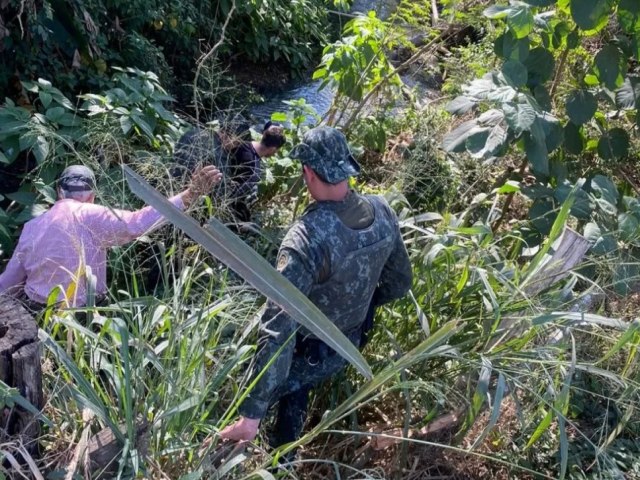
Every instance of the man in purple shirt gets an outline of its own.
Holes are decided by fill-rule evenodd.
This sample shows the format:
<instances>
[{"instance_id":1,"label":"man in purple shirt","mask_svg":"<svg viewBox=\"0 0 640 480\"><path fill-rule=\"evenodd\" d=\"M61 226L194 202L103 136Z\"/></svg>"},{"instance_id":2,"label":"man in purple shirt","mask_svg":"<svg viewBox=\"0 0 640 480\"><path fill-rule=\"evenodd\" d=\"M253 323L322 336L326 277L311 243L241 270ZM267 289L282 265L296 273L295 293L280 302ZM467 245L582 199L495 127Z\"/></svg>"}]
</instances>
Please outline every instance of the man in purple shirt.
<instances>
[{"instance_id":1,"label":"man in purple shirt","mask_svg":"<svg viewBox=\"0 0 640 480\"><path fill-rule=\"evenodd\" d=\"M67 306L84 306L86 302L86 280L88 272L96 276L96 297L104 297L107 292L106 276L107 248L127 243L159 226L164 218L153 208L148 206L137 211L118 210L94 204L95 196L95 176L89 168L81 165L74 165L65 169L58 180L58 199L50 210L26 223L14 253L5 270L0 276L0 292L19 296L24 292L29 303L42 306L47 303L50 292L57 286L61 287L57 300ZM213 166L207 166L194 173L187 189L168 200L182 211L202 195L210 192L214 185L221 180L221 173Z\"/></svg>"}]
</instances>

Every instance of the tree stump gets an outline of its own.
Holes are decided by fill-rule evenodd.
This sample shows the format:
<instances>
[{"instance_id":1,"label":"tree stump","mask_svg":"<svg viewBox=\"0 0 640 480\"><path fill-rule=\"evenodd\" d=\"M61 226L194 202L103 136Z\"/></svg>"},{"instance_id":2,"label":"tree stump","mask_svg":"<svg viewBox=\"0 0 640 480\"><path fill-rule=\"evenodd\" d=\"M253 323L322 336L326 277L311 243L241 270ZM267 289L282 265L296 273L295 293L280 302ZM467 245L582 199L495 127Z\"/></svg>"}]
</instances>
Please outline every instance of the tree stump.
<instances>
[{"instance_id":1,"label":"tree stump","mask_svg":"<svg viewBox=\"0 0 640 480\"><path fill-rule=\"evenodd\" d=\"M32 315L16 299L0 294L0 379L10 387L17 389L22 397L31 403L36 409L41 410L44 403L41 365L42 347L38 337L38 327ZM0 425L0 432L13 437L19 436L30 452L37 452L37 440L40 432L39 423L34 414L18 406L10 409L5 406L2 421Z\"/></svg>"}]
</instances>

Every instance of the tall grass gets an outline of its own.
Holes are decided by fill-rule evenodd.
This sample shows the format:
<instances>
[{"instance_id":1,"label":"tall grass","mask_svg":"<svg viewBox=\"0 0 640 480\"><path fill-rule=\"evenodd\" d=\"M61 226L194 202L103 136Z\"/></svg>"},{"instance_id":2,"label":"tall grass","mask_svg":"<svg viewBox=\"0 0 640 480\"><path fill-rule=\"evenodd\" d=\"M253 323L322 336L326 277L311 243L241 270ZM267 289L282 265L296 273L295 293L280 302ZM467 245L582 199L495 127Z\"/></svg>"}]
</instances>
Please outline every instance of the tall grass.
<instances>
[{"instance_id":1,"label":"tall grass","mask_svg":"<svg viewBox=\"0 0 640 480\"><path fill-rule=\"evenodd\" d=\"M411 296L383 309L365 354L376 375L367 382L350 370L330 386L331 395L315 395L314 411L327 411L299 441L272 452L259 438L253 456L241 450L223 453L216 441L210 450L201 450L202 440L231 420L247 386L261 298L198 249L159 297L117 298L108 306L95 309L91 323L83 324L72 310L48 317L41 334L55 368L47 372L46 383L50 389L48 411L56 420L43 442L50 449L60 448L60 437L73 446L83 430L82 410L92 411L91 429L112 428L123 446L116 469L120 479L142 474L163 478L207 478L214 476L229 478L270 477L285 454L302 445L302 455L291 463L290 477L304 478L314 468L336 477L380 478L393 476L393 465L375 477L352 465L357 449L368 447L361 430L372 430L368 435L396 438L402 445L394 467L402 469L426 447L472 458L518 474L552 478L617 475L636 466L619 461L619 449L638 429L632 417L637 404L637 326L594 314L568 311L575 300L578 277L573 275L534 298L526 295L527 272L544 259L546 247L533 262L522 262L516 244L523 241L516 235L494 237L487 225L462 226L457 216L404 217L403 228L416 273ZM462 421L452 426L452 441L433 441L421 433L433 418L452 411L463 412ZM518 427L501 439L502 449L487 450L499 429L506 403L517 405ZM316 459L312 452L328 436L335 443L351 438L344 450ZM590 418L579 409L585 398L598 399L592 411L603 418ZM174 250L161 260L167 273L179 252ZM63 469L69 460L60 457L56 468ZM551 342L559 328L563 332L560 341ZM374 419L367 424L357 423L359 417ZM140 282L133 273L130 284Z\"/></svg>"},{"instance_id":2,"label":"tall grass","mask_svg":"<svg viewBox=\"0 0 640 480\"><path fill-rule=\"evenodd\" d=\"M506 471L514 477L620 478L640 471L638 441L638 325L609 318L602 312L575 308L580 299L605 288L575 272L551 288L534 295L526 293L534 272L545 262L553 242L567 222L568 202L559 216L550 237L534 258L522 257L525 242L517 231L493 234L487 220L468 224L469 210L458 215L425 214L413 217L405 205L399 206L405 240L413 262L415 279L411 295L380 310L376 327L364 354L375 376L367 381L352 369L322 387L313 399L311 420L301 440L273 452L261 437L252 445L253 453L225 448L215 440L211 449L202 449L202 441L232 420L247 388L262 297L200 247L171 231L154 258L162 274L160 288L147 289L138 253L143 241L116 250L110 259L111 293L109 306L47 313L42 319L41 337L46 347L45 369L46 415L51 421L41 442L44 454L38 467L46 472L72 476L86 467L76 454L90 436L107 427L122 447L109 469L118 478L245 478L284 475L293 478L311 478L319 472L329 478L403 478L415 458L423 458L420 469L410 474L429 476L437 455L447 460L446 475L474 478L464 464L481 463L485 471ZM159 179L168 178L163 157L137 153L134 146L118 142L116 133L104 131L99 141L118 164L126 160L167 193L180 187ZM125 189L123 177L106 165L97 165L109 179L103 193L109 204L139 205ZM424 433L436 418L457 411L460 417L441 438ZM381 459L367 436L397 440L392 461ZM285 454L301 446L300 457L291 462L291 471L276 467ZM0 448L9 464L17 451L4 444ZM201 216L215 215L217 206L209 203ZM263 232L274 241L267 246L271 253L279 232ZM507 426L508 409L514 409L516 420Z\"/></svg>"}]
</instances>

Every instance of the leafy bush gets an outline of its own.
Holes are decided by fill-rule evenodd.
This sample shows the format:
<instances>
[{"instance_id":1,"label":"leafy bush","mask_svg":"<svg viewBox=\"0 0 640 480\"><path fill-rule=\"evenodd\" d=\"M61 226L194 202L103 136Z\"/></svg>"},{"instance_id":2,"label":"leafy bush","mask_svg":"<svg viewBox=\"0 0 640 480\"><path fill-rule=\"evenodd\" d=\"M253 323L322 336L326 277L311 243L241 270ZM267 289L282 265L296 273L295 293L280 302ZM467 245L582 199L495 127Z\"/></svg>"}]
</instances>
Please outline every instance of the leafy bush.
<instances>
[{"instance_id":1,"label":"leafy bush","mask_svg":"<svg viewBox=\"0 0 640 480\"><path fill-rule=\"evenodd\" d=\"M194 0L175 2L164 0L145 1L77 0L69 2L54 0L42 4L31 2L27 5L17 0L10 0L2 13L0 51L10 54L0 56L0 89L5 90L15 72L21 80L56 77L57 86L68 95L103 90L111 86L106 72L112 66L131 66L154 71L168 86L188 84L193 78L193 61L218 40L224 22L234 2L236 9L226 34L227 41L220 52L226 57L237 54L256 63L280 62L298 74L310 67L317 49L326 42L327 12L324 0L302 0L294 2L279 0L255 0L246 2L223 0L202 3Z\"/></svg>"}]
</instances>

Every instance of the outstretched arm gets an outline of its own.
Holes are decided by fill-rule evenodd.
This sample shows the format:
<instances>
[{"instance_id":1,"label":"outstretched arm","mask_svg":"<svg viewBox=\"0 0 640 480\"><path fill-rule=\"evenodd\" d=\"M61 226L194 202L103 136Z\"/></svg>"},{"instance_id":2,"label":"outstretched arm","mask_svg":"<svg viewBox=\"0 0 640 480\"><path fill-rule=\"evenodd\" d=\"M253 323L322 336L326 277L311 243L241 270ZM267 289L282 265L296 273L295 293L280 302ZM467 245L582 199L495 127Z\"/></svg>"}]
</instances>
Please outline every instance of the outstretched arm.
<instances>
[{"instance_id":1,"label":"outstretched arm","mask_svg":"<svg viewBox=\"0 0 640 480\"><path fill-rule=\"evenodd\" d=\"M159 226L163 219L162 215L152 207L148 206L136 211L116 210L97 205L86 207L89 213L86 219L87 224L92 231L99 233L102 244L106 247L121 245L129 242ZM194 173L189 188L168 200L179 209L185 209L201 196L207 193L221 180L222 176L217 168L211 165L203 168Z\"/></svg>"}]
</instances>

